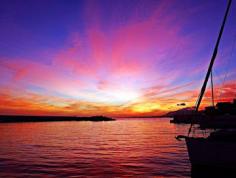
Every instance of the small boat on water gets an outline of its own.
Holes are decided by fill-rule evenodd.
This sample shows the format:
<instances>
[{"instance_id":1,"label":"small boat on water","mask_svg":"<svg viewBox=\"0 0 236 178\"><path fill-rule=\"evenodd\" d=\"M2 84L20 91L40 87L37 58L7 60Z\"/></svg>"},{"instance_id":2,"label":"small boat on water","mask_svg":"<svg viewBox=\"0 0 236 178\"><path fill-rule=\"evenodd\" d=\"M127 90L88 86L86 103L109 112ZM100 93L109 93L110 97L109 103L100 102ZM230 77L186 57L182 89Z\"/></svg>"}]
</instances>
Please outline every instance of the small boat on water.
<instances>
[{"instance_id":1,"label":"small boat on water","mask_svg":"<svg viewBox=\"0 0 236 178\"><path fill-rule=\"evenodd\" d=\"M194 132L196 131L193 122L192 122L188 132L187 136L179 135L175 138L179 140L185 139L187 147L189 158L193 168L195 166L217 167L222 168L236 169L236 130L231 128L222 128L218 130L216 129L212 132L206 137L202 136L195 136ZM220 30L220 31L215 47L208 69L207 73L196 104L195 111L197 113L208 82L209 77L212 76L212 69L215 59L217 55L218 48L220 41L224 28L232 0L229 0L222 24ZM225 118L228 116L224 116ZM212 91L213 93L213 88Z\"/></svg>"}]
</instances>

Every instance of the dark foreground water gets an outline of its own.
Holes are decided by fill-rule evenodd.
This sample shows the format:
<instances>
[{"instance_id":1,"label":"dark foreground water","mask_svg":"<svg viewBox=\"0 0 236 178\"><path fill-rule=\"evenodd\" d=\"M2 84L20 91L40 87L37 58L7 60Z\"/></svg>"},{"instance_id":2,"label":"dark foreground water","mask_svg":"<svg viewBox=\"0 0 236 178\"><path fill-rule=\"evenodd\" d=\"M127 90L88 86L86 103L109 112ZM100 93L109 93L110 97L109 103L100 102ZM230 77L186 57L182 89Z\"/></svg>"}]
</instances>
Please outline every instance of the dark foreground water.
<instances>
[{"instance_id":1,"label":"dark foreground water","mask_svg":"<svg viewBox=\"0 0 236 178\"><path fill-rule=\"evenodd\" d=\"M178 134L186 134L188 126L170 124L168 119L148 119L120 119L116 121L106 122L52 122L30 123L20 123L0 124L0 177L83 177L92 176L97 177L191 177L190 165L184 141L177 141L174 137Z\"/></svg>"}]
</instances>

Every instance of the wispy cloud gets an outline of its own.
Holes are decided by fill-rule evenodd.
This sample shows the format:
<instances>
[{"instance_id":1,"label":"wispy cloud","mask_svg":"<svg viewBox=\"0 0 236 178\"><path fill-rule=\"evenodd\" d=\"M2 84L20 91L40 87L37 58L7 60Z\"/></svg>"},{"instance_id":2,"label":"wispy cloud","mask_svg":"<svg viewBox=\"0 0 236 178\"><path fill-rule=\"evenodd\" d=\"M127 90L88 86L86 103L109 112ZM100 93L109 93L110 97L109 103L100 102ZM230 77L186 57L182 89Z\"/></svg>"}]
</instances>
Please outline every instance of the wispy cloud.
<instances>
[{"instance_id":1,"label":"wispy cloud","mask_svg":"<svg viewBox=\"0 0 236 178\"><path fill-rule=\"evenodd\" d=\"M211 55L210 46L217 30L211 30L213 35L208 37L205 30L195 24L200 17L195 14L202 14L209 4L201 5L195 5L185 1L185 7L177 1L166 1L134 3L131 9L121 4L113 5L106 12L98 2L88 1L84 5L79 19L83 21L75 21L70 27L64 40L55 48L35 49L37 55L23 55L19 57L0 55L0 75L4 77L0 79L1 113L59 114L83 115L96 114L105 114L117 116L159 114L177 109L176 103L184 102L189 106L193 106L200 87ZM223 88L221 92L222 100L227 101L235 97L235 79L232 68L229 69L230 79L222 87L220 81L216 83L216 94ZM216 66L218 72L217 79L222 78L223 72L218 68L227 65L221 60ZM203 106L208 103L209 91L207 91ZM225 53L230 50L228 46ZM35 35L30 34L28 38L29 38ZM118 6L122 10L117 10ZM121 13L124 8L124 14ZM22 52L27 54L26 50Z\"/></svg>"}]
</instances>

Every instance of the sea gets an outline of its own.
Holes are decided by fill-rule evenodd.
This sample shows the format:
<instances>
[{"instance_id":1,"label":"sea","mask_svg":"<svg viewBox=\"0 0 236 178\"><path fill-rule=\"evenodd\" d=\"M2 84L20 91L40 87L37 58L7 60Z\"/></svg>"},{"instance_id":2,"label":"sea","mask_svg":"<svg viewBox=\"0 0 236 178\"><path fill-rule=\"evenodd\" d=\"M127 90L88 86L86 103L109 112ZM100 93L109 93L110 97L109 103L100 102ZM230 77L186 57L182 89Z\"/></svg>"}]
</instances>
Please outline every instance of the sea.
<instances>
[{"instance_id":1,"label":"sea","mask_svg":"<svg viewBox=\"0 0 236 178\"><path fill-rule=\"evenodd\" d=\"M192 177L191 166L186 148L185 141L179 141L174 138L179 134L186 134L188 129L189 125L178 125L170 123L170 118L127 118L114 121L93 122L89 121L50 122L6 123L0 123L0 178L12 178L16 177L29 178L51 178L102 177L152 177L161 178L166 177L170 178L185 177Z\"/></svg>"}]
</instances>

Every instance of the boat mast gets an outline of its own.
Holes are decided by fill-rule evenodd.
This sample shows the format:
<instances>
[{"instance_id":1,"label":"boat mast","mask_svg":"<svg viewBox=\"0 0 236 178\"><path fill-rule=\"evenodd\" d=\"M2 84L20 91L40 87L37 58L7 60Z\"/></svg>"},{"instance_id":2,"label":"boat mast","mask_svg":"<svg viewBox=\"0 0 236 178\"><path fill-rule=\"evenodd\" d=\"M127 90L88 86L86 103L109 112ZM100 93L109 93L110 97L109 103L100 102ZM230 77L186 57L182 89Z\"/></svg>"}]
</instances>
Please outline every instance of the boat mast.
<instances>
[{"instance_id":1,"label":"boat mast","mask_svg":"<svg viewBox=\"0 0 236 178\"><path fill-rule=\"evenodd\" d=\"M214 102L214 92L213 79L213 71L211 71L211 87L212 101L212 107L215 107Z\"/></svg>"},{"instance_id":2,"label":"boat mast","mask_svg":"<svg viewBox=\"0 0 236 178\"><path fill-rule=\"evenodd\" d=\"M215 46L213 54L208 68L207 74L206 74L204 82L202 87L196 104L196 108L195 111L198 112L199 107L201 103L203 95L204 95L208 80L210 75L212 71L212 69L216 56L217 56L218 48L220 41L224 28L225 23L228 15L229 10L232 0L229 0L228 3L227 7L223 21L222 25L221 26L217 41ZM188 135L190 134L191 130L193 124L191 122L191 125L189 129Z\"/></svg>"}]
</instances>

